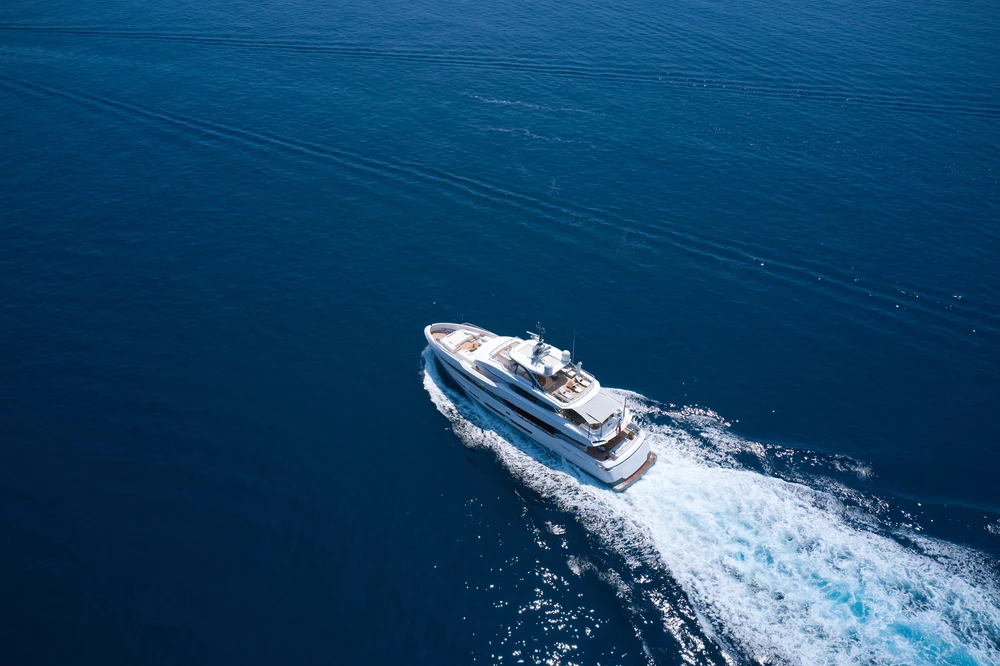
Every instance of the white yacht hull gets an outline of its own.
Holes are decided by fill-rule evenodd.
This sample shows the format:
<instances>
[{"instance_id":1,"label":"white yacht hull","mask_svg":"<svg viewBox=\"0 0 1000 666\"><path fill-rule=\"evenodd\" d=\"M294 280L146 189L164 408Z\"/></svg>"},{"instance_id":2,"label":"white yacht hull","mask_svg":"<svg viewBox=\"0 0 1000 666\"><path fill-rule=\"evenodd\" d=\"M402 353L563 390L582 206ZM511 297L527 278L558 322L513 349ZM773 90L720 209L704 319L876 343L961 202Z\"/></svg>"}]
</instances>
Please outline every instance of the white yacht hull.
<instances>
[{"instance_id":1,"label":"white yacht hull","mask_svg":"<svg viewBox=\"0 0 1000 666\"><path fill-rule=\"evenodd\" d=\"M501 388L496 386L488 386L489 382L470 376L474 371L438 345L428 336L435 357L446 372L465 392L468 396L484 407L493 415L500 418L521 433L560 456L593 477L619 491L623 491L640 477L656 460L656 455L652 453L644 430L612 459L601 461L587 454L584 450L546 432L511 408Z\"/></svg>"}]
</instances>

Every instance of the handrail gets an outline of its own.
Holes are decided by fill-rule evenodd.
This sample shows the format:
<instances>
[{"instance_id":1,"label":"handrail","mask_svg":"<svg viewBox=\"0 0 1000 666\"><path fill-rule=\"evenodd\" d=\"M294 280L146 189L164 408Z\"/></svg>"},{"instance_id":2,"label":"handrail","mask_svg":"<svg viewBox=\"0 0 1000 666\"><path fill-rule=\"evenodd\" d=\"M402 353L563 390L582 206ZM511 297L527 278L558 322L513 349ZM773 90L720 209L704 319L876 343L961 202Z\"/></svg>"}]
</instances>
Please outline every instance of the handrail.
<instances>
[{"instance_id":1,"label":"handrail","mask_svg":"<svg viewBox=\"0 0 1000 666\"><path fill-rule=\"evenodd\" d=\"M519 342L524 342L516 338L514 338L501 347L495 350L490 354L490 358L494 359L503 352L508 350L512 347Z\"/></svg>"}]
</instances>

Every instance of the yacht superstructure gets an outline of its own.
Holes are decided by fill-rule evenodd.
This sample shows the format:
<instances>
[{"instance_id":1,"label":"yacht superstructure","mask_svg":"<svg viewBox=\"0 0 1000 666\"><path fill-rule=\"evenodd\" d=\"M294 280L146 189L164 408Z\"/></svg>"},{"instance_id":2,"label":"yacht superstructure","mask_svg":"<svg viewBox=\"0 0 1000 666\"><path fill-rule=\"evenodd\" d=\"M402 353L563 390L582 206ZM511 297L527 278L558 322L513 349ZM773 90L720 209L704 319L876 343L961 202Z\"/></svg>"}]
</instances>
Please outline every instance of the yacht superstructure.
<instances>
[{"instance_id":1,"label":"yacht superstructure","mask_svg":"<svg viewBox=\"0 0 1000 666\"><path fill-rule=\"evenodd\" d=\"M470 324L436 323L425 328L425 335L441 365L468 395L517 429L616 490L622 491L637 480L655 461L644 432L636 423L631 412L617 399L601 389L599 382L566 352L545 343L541 336L529 333L528 339L498 335Z\"/></svg>"}]
</instances>

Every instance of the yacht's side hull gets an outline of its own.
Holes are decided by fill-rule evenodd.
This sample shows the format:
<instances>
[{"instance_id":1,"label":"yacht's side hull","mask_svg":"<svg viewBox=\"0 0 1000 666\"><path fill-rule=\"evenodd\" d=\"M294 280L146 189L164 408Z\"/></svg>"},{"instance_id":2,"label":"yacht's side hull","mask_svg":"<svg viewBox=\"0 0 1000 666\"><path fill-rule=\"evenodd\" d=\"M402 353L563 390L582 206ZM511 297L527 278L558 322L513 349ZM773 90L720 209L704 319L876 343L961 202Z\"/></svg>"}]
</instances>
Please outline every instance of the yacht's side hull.
<instances>
[{"instance_id":1,"label":"yacht's side hull","mask_svg":"<svg viewBox=\"0 0 1000 666\"><path fill-rule=\"evenodd\" d=\"M470 371L457 359L453 357L432 342L432 349L437 360L452 379L457 382L470 397L520 432L564 458L593 477L619 491L623 490L633 483L655 462L656 456L652 452L643 432L627 454L603 463L590 456L582 449L549 434L510 407L510 403L497 392L495 387L488 387L487 383L470 377Z\"/></svg>"}]
</instances>

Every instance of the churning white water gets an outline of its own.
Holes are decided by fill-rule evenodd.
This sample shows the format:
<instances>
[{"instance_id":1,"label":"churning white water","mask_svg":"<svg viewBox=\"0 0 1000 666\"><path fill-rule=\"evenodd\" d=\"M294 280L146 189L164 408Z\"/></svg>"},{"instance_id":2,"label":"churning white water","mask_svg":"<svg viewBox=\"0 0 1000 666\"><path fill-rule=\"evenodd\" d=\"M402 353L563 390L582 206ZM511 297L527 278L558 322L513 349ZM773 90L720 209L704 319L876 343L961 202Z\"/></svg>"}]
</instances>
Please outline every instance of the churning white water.
<instances>
[{"instance_id":1,"label":"churning white water","mask_svg":"<svg viewBox=\"0 0 1000 666\"><path fill-rule=\"evenodd\" d=\"M723 465L698 447L686 431L666 425L649 424L652 447L659 457L657 464L624 494L614 493L535 444L520 438L469 400L444 387L429 353L425 353L424 387L466 445L489 447L516 478L578 517L583 525L626 557L654 561L683 588L700 617L702 631L731 643L746 657L767 662L806 664L1000 664L1000 593L972 551L914 534L905 535L910 547L880 532L874 519L867 524L830 493L749 470ZM656 407L642 397L629 393L630 407L655 413Z\"/></svg>"}]
</instances>

